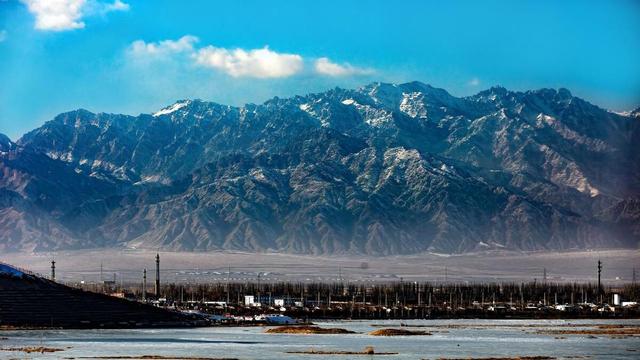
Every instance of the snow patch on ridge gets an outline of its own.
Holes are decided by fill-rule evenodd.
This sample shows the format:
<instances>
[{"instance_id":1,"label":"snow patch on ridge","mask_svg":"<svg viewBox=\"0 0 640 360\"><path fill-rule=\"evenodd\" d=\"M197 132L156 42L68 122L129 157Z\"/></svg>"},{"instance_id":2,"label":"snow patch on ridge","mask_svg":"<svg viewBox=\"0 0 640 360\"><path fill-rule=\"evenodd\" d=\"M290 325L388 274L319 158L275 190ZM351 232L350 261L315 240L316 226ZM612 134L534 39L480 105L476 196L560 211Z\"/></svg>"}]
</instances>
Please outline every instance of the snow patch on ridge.
<instances>
[{"instance_id":1,"label":"snow patch on ridge","mask_svg":"<svg viewBox=\"0 0 640 360\"><path fill-rule=\"evenodd\" d=\"M427 118L427 110L423 101L423 97L424 97L422 92L413 92L409 93L402 93L403 98L399 106L400 111L404 113L413 118L420 118L424 119ZM446 108L443 109L446 111Z\"/></svg>"},{"instance_id":2,"label":"snow patch on ridge","mask_svg":"<svg viewBox=\"0 0 640 360\"><path fill-rule=\"evenodd\" d=\"M299 105L300 110L307 112L309 112L309 110L311 107L310 105L305 103L306 104L303 104Z\"/></svg>"},{"instance_id":3,"label":"snow patch on ridge","mask_svg":"<svg viewBox=\"0 0 640 360\"><path fill-rule=\"evenodd\" d=\"M255 168L250 171L250 174L255 180L263 182L267 182L268 181L265 175L263 170L259 168Z\"/></svg>"},{"instance_id":4,"label":"snow patch on ridge","mask_svg":"<svg viewBox=\"0 0 640 360\"><path fill-rule=\"evenodd\" d=\"M155 117L172 113L186 106L191 102L189 101L180 101L182 102L177 102L174 104L170 106L166 107L155 113L152 115Z\"/></svg>"},{"instance_id":5,"label":"snow patch on ridge","mask_svg":"<svg viewBox=\"0 0 640 360\"><path fill-rule=\"evenodd\" d=\"M331 123L327 120L326 116L318 116L318 115L313 109L311 105L307 103L299 105L299 109L307 113L314 118L315 118L320 122L322 127L329 127ZM317 100L316 103L318 102Z\"/></svg>"},{"instance_id":6,"label":"snow patch on ridge","mask_svg":"<svg viewBox=\"0 0 640 360\"><path fill-rule=\"evenodd\" d=\"M544 169L549 173L551 182L573 188L578 191L591 197L594 197L600 194L600 190L598 189L589 182L585 175L577 165L563 157L546 145L540 145L540 150L544 155L546 159Z\"/></svg>"},{"instance_id":7,"label":"snow patch on ridge","mask_svg":"<svg viewBox=\"0 0 640 360\"><path fill-rule=\"evenodd\" d=\"M536 116L536 128L542 128L548 126L565 139L574 142L588 146L599 152L611 152L616 150L600 139L596 139L580 134L564 125L554 117L541 113Z\"/></svg>"},{"instance_id":8,"label":"snow patch on ridge","mask_svg":"<svg viewBox=\"0 0 640 360\"><path fill-rule=\"evenodd\" d=\"M351 99L346 99L341 102L341 103L345 105L351 105L355 103L355 100Z\"/></svg>"},{"instance_id":9,"label":"snow patch on ridge","mask_svg":"<svg viewBox=\"0 0 640 360\"><path fill-rule=\"evenodd\" d=\"M353 104L363 118L365 122L369 125L373 127L381 127L385 124L391 122L393 117L391 112L386 110L373 107L369 105L364 105L354 101Z\"/></svg>"},{"instance_id":10,"label":"snow patch on ridge","mask_svg":"<svg viewBox=\"0 0 640 360\"><path fill-rule=\"evenodd\" d=\"M65 152L49 151L45 153L48 157L54 160L60 160L66 162L72 162L73 160L73 156L71 152Z\"/></svg>"},{"instance_id":11,"label":"snow patch on ridge","mask_svg":"<svg viewBox=\"0 0 640 360\"><path fill-rule=\"evenodd\" d=\"M148 175L150 176L145 176L141 178L141 180L133 184L136 185L140 185L150 183L159 183L164 185L168 185L172 183L170 180L160 175Z\"/></svg>"}]
</instances>

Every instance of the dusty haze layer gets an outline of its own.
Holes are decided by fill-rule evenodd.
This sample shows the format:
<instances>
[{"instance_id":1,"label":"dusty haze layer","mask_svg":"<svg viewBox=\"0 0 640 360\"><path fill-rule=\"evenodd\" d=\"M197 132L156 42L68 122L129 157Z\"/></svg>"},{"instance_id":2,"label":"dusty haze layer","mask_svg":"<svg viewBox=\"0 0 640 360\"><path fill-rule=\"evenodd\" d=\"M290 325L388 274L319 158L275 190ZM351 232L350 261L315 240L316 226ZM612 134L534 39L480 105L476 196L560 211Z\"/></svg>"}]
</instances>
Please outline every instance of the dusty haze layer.
<instances>
[{"instance_id":1,"label":"dusty haze layer","mask_svg":"<svg viewBox=\"0 0 640 360\"><path fill-rule=\"evenodd\" d=\"M434 254L424 254L412 256L366 257L326 257L279 254L258 254L234 252L160 252L162 281L175 282L209 282L226 281L228 268L231 267L230 281L256 281L258 272L262 281L290 280L295 281L338 281L341 275L344 281L404 281L523 281L542 280L544 267L549 281L596 281L596 263L599 258L604 263L603 280L612 285L621 284L631 281L633 267L639 265L640 250L610 250L605 251L541 253L492 252L449 256ZM55 257L57 264L57 278L62 281L100 281L100 263L103 267L103 279L110 280L116 272L117 282L140 282L142 278L142 269L147 268L149 285L153 282L155 252L140 250L121 251L115 250L84 250L53 253L28 253L0 254L0 260L44 274L49 275L51 258Z\"/></svg>"}]
</instances>

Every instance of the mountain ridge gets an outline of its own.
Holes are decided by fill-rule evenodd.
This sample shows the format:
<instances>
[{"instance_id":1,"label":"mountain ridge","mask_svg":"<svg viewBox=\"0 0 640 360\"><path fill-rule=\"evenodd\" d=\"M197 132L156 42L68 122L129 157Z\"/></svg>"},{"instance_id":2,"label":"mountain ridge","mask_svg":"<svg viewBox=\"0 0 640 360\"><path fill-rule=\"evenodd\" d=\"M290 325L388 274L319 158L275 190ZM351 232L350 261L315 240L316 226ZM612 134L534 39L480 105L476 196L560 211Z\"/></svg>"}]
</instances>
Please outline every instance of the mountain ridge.
<instances>
[{"instance_id":1,"label":"mountain ridge","mask_svg":"<svg viewBox=\"0 0 640 360\"><path fill-rule=\"evenodd\" d=\"M520 92L494 87L463 98L426 84L413 82L402 84L373 83L354 90L336 88L323 92L235 107L205 101L182 99L152 114L128 115L94 113L81 109L63 113L12 143L0 140L0 188L1 250L45 250L104 246L161 248L177 250L247 250L321 254L354 253L381 255L432 251L456 253L486 249L557 250L572 248L637 247L640 234L638 203L640 196L640 157L632 146L640 137L640 120L631 113L627 116L612 113L573 96L567 89L543 89Z\"/></svg>"}]
</instances>

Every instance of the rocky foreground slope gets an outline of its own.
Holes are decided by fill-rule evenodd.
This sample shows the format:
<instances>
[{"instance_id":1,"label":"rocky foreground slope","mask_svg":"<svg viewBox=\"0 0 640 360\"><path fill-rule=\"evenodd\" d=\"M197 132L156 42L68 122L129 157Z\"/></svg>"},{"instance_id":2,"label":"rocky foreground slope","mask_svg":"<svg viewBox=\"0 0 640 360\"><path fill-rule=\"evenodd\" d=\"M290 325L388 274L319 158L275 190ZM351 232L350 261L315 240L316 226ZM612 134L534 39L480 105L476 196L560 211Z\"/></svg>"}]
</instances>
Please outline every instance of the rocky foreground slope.
<instances>
[{"instance_id":1,"label":"rocky foreground slope","mask_svg":"<svg viewBox=\"0 0 640 360\"><path fill-rule=\"evenodd\" d=\"M356 90L336 89L321 93L234 107L196 100L182 100L153 114L130 116L76 110L64 113L14 142L0 135L0 251L101 247L135 247L180 250L209 250L224 249L322 254L355 253L378 255L430 251L454 253L488 249L547 250L616 247L637 248L640 240L640 119L638 111L626 115L609 112L572 95L567 89L514 92L498 86L463 99L425 84L415 82L398 85L375 83Z\"/></svg>"}]
</instances>

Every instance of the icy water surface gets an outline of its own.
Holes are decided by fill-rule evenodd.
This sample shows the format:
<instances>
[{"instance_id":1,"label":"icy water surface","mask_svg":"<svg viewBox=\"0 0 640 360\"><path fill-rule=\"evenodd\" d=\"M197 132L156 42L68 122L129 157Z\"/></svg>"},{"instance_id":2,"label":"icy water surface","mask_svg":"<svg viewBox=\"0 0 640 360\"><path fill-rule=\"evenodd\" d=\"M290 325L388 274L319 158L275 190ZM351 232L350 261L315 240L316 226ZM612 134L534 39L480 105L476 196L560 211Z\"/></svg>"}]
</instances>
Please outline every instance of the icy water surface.
<instances>
[{"instance_id":1,"label":"icy water surface","mask_svg":"<svg viewBox=\"0 0 640 360\"><path fill-rule=\"evenodd\" d=\"M424 330L434 333L430 336L376 337L366 334L370 331L384 327L398 327L401 321L346 321L316 322L319 326L344 328L358 333L347 335L300 335L266 334L264 327L217 327L190 329L116 330L2 331L0 330L0 349L31 346L40 346L65 349L64 351L48 354L27 354L22 352L0 351L0 359L47 359L161 355L167 357L229 357L241 359L278 359L370 359L372 356L288 354L292 351L320 350L325 351L359 351L368 346L373 346L377 352L394 352L398 355L375 356L374 359L417 359L537 356L549 356L558 358L621 359L640 359L640 337L622 337L578 335L553 335L537 333L546 330L589 329L597 325L612 324L640 326L640 320L427 320L403 321L412 330Z\"/></svg>"}]
</instances>

